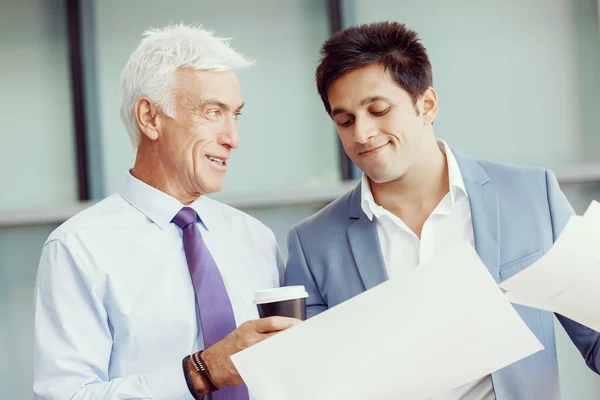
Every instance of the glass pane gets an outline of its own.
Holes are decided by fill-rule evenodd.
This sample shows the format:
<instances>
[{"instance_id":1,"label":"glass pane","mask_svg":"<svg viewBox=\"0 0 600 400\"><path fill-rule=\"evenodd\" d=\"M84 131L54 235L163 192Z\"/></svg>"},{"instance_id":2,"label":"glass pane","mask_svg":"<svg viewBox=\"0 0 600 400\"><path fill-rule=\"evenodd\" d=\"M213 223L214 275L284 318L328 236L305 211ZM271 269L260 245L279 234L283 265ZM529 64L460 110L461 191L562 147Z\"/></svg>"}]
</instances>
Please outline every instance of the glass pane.
<instances>
[{"instance_id":1,"label":"glass pane","mask_svg":"<svg viewBox=\"0 0 600 400\"><path fill-rule=\"evenodd\" d=\"M436 0L415 1L356 0L343 3L352 9L348 24L394 19L417 31L429 53L433 67L434 85L439 95L440 109L435 124L435 133L463 152L481 158L530 165L539 165L556 169L586 160L600 160L598 149L599 128L595 117L600 104L600 37L598 30L598 16L596 0L560 0L549 2L544 0L484 2L473 0L452 1Z\"/></svg>"},{"instance_id":2,"label":"glass pane","mask_svg":"<svg viewBox=\"0 0 600 400\"><path fill-rule=\"evenodd\" d=\"M0 66L0 113L3 125L0 142L0 185L3 189L0 198L0 210L8 210L71 203L77 200L77 192L71 105L70 82L64 1L25 0L17 2L4 0L0 5L0 52L2 59Z\"/></svg>"},{"instance_id":3,"label":"glass pane","mask_svg":"<svg viewBox=\"0 0 600 400\"><path fill-rule=\"evenodd\" d=\"M561 185L561 188L567 197L569 201L578 215L582 215L586 211L592 200L600 201L600 182L587 182L589 183L571 184L565 184Z\"/></svg>"},{"instance_id":4,"label":"glass pane","mask_svg":"<svg viewBox=\"0 0 600 400\"><path fill-rule=\"evenodd\" d=\"M244 209L243 211L253 216L265 224L273 231L279 245L284 260L287 260L287 233L292 226L302 220L319 211L320 207L310 206L305 206L283 207L264 209Z\"/></svg>"}]
</instances>

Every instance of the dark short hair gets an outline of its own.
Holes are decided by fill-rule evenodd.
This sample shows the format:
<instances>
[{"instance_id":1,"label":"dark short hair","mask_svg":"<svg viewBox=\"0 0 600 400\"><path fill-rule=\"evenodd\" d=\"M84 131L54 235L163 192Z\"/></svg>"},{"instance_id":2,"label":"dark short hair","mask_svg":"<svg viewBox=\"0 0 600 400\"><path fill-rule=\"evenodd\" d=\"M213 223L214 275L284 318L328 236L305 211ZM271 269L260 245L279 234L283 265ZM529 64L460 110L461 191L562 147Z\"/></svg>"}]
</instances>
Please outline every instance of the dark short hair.
<instances>
[{"instance_id":1,"label":"dark short hair","mask_svg":"<svg viewBox=\"0 0 600 400\"><path fill-rule=\"evenodd\" d=\"M316 71L317 88L327 111L331 116L331 107L329 103L327 91L332 83L346 73L354 69L372 64L382 64L385 69L390 71L396 83L412 97L413 103L433 84L431 65L425 48L420 42L416 32L406 28L404 24L388 21L350 27L335 34L322 45L320 62Z\"/></svg>"}]
</instances>

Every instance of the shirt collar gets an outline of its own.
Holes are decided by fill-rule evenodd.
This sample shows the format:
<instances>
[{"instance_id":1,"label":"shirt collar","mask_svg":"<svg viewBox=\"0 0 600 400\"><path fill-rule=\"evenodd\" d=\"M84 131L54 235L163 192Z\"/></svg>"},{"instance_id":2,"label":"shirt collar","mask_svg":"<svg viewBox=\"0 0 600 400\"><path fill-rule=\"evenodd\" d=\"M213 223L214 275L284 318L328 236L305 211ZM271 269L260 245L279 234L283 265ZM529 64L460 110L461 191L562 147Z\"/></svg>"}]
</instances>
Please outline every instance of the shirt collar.
<instances>
[{"instance_id":1,"label":"shirt collar","mask_svg":"<svg viewBox=\"0 0 600 400\"><path fill-rule=\"evenodd\" d=\"M462 175L457 161L451 149L445 141L441 139L437 140L438 145L442 152L446 154L447 163L448 165L449 183L451 195L454 201L458 190L468 197L468 193L466 189Z\"/></svg>"},{"instance_id":2,"label":"shirt collar","mask_svg":"<svg viewBox=\"0 0 600 400\"><path fill-rule=\"evenodd\" d=\"M461 192L468 196L459 166L450 148L444 140L438 138L437 142L440 149L446 156L448 167L449 183L451 196L453 206L458 192ZM361 181L361 207L366 216L372 221L374 216L378 218L382 215L383 211L382 207L377 204L374 199L367 176L363 173Z\"/></svg>"},{"instance_id":3,"label":"shirt collar","mask_svg":"<svg viewBox=\"0 0 600 400\"><path fill-rule=\"evenodd\" d=\"M178 200L136 178L132 175L130 170L127 174L125 181L119 193L124 199L163 230L167 228L176 214L185 206ZM204 227L208 230L208 225L207 221L212 213L210 211L211 201L203 196L201 196L188 206L193 208L198 214Z\"/></svg>"},{"instance_id":4,"label":"shirt collar","mask_svg":"<svg viewBox=\"0 0 600 400\"><path fill-rule=\"evenodd\" d=\"M369 182L367 176L363 172L361 182L361 207L368 219L372 221L374 217L380 217L380 206L375 203L373 195L371 191Z\"/></svg>"}]
</instances>

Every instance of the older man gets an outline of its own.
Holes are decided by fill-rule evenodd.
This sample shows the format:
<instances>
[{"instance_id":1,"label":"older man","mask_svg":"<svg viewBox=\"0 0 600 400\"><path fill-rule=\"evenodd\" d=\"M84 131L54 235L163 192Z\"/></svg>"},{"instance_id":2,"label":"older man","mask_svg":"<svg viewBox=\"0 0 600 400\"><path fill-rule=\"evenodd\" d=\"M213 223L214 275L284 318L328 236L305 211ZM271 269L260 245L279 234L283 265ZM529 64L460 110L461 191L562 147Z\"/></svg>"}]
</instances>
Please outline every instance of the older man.
<instances>
[{"instance_id":1,"label":"older man","mask_svg":"<svg viewBox=\"0 0 600 400\"><path fill-rule=\"evenodd\" d=\"M206 398L240 400L250 397L229 356L295 324L296 320L278 317L259 320L252 301L255 290L277 287L282 279L282 264L272 232L254 218L204 196L222 189L232 151L239 146L237 124L243 105L239 83L233 70L252 64L221 39L204 30L181 25L148 32L123 69L121 87L121 118L137 151L134 167L126 173L123 189L67 221L50 235L44 246L35 287L35 348L34 391L37 399L195 399L212 392Z\"/></svg>"}]
</instances>

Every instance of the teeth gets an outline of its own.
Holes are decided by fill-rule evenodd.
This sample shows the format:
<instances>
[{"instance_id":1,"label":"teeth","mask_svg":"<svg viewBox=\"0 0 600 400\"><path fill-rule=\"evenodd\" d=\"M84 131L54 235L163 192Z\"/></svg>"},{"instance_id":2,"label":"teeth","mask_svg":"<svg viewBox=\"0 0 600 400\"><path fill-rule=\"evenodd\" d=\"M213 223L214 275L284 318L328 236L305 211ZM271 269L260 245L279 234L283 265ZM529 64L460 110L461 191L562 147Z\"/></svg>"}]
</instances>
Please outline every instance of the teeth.
<instances>
[{"instance_id":1,"label":"teeth","mask_svg":"<svg viewBox=\"0 0 600 400\"><path fill-rule=\"evenodd\" d=\"M220 159L212 157L208 157L208 159L221 165L222 165L224 161Z\"/></svg>"}]
</instances>

